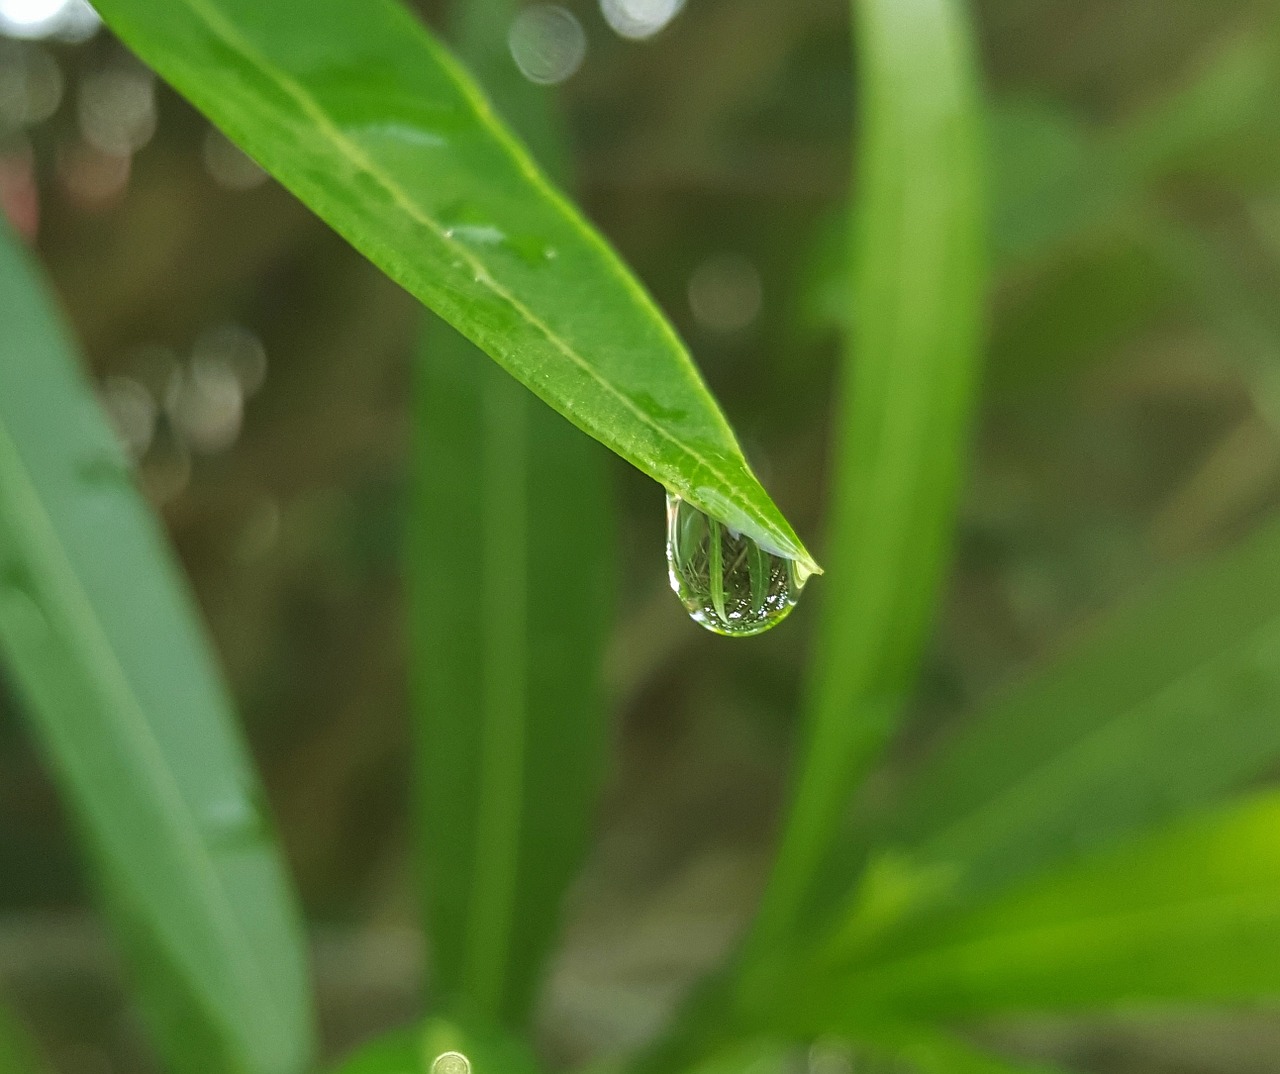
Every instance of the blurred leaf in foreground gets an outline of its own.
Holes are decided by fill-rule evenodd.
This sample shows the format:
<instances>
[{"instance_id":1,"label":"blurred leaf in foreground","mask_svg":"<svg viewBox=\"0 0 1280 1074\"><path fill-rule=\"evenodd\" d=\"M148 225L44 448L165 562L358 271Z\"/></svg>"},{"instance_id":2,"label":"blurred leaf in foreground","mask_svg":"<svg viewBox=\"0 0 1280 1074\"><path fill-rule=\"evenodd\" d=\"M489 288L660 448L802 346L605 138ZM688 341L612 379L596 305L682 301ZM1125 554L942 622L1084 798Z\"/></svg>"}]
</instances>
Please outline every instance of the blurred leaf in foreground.
<instances>
[{"instance_id":1,"label":"blurred leaf in foreground","mask_svg":"<svg viewBox=\"0 0 1280 1074\"><path fill-rule=\"evenodd\" d=\"M288 881L223 683L210 657L191 602L153 518L133 488L127 463L79 371L69 342L33 267L5 233L0 237L0 487L0 655L96 861L141 985L169 1063L178 1071L295 1074L309 1065L314 1043L303 939Z\"/></svg>"}]
</instances>

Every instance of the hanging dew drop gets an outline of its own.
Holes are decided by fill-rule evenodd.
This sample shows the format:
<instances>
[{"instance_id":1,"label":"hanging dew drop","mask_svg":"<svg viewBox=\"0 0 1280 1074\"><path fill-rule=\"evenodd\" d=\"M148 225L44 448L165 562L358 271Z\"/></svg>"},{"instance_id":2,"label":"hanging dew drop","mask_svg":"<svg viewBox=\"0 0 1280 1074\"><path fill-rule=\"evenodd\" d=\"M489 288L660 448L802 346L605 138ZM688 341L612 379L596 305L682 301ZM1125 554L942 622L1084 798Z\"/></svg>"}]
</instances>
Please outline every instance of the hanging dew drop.
<instances>
[{"instance_id":1,"label":"hanging dew drop","mask_svg":"<svg viewBox=\"0 0 1280 1074\"><path fill-rule=\"evenodd\" d=\"M750 636L772 628L790 614L810 573L794 560L772 554L753 541L692 506L677 495L667 493L667 553L671 586L694 620L709 630L727 636Z\"/></svg>"}]
</instances>

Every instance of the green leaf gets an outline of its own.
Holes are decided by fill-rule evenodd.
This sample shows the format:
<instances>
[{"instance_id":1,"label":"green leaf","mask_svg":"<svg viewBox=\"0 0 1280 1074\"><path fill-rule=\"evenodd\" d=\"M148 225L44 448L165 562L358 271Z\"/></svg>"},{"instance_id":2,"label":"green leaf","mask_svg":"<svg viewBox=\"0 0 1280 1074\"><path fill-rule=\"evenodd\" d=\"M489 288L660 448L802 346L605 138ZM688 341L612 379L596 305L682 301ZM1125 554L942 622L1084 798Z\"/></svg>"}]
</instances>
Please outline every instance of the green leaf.
<instances>
[{"instance_id":1,"label":"green leaf","mask_svg":"<svg viewBox=\"0 0 1280 1074\"><path fill-rule=\"evenodd\" d=\"M583 854L602 768L607 722L598 679L603 643L608 634L612 534L600 451L529 397L525 390L489 364L477 362L472 346L441 324L426 338L420 376L414 526L411 538L420 800L435 986L443 998L511 1024L524 1019L545 954L558 926L558 903Z\"/></svg>"},{"instance_id":2,"label":"green leaf","mask_svg":"<svg viewBox=\"0 0 1280 1074\"><path fill-rule=\"evenodd\" d=\"M177 1070L288 1074L304 1069L312 1055L312 1035L303 943L289 887L222 681L213 664L186 591L155 522L132 486L127 465L76 366L69 342L32 268L5 233L0 237L0 514L0 650L41 745L87 839L135 958L134 971L164 1007L152 1006L169 1061Z\"/></svg>"},{"instance_id":3,"label":"green leaf","mask_svg":"<svg viewBox=\"0 0 1280 1074\"><path fill-rule=\"evenodd\" d=\"M609 625L613 538L603 452L544 407L448 326L433 319L425 336L418 374L413 526L410 534L420 818L434 990L445 1005L517 1028L526 1020L549 947L557 932L561 899L583 857L603 765L608 722L598 676ZM517 7L509 0L463 3L457 12L459 46L503 108L548 159L563 157L545 91L528 86L506 52L505 31Z\"/></svg>"},{"instance_id":4,"label":"green leaf","mask_svg":"<svg viewBox=\"0 0 1280 1074\"><path fill-rule=\"evenodd\" d=\"M822 626L808 684L805 740L797 788L756 930L757 944L768 947L796 925L851 795L895 726L912 683L948 560L957 492L967 447L977 377L985 283L979 102L968 21L961 0L857 0L854 5L859 62L862 140L859 151L853 297L856 313L844 372L828 550L832 567L824 598Z\"/></svg>"},{"instance_id":5,"label":"green leaf","mask_svg":"<svg viewBox=\"0 0 1280 1074\"><path fill-rule=\"evenodd\" d=\"M810 1026L833 1030L851 1017L956 1018L1031 1011L1076 1010L1136 1004L1206 1003L1280 998L1280 795L1273 792L1105 851L1015 887L986 904L912 923L840 965L837 955L812 972L791 1010Z\"/></svg>"},{"instance_id":6,"label":"green leaf","mask_svg":"<svg viewBox=\"0 0 1280 1074\"><path fill-rule=\"evenodd\" d=\"M1043 672L1013 690L949 740L905 783L892 837L919 865L952 871L955 891L990 888L1059 858L1201 806L1269 770L1280 753L1280 603L1272 584L1280 572L1280 525L1273 523L1240 547L1194 569L1110 616Z\"/></svg>"},{"instance_id":7,"label":"green leaf","mask_svg":"<svg viewBox=\"0 0 1280 1074\"><path fill-rule=\"evenodd\" d=\"M466 1057L472 1074L537 1074L539 1068L523 1043L481 1025L433 1016L419 1027L390 1034L361 1049L338 1067L335 1074L432 1074L434 1060L446 1053L452 1052ZM454 1074L452 1067L436 1074Z\"/></svg>"},{"instance_id":8,"label":"green leaf","mask_svg":"<svg viewBox=\"0 0 1280 1074\"><path fill-rule=\"evenodd\" d=\"M812 566L811 558L748 468L736 440L679 339L644 290L599 235L539 171L462 70L399 3L315 0L304 9L256 0L101 0L99 12L128 45L360 251L572 422L668 488L772 550Z\"/></svg>"}]
</instances>

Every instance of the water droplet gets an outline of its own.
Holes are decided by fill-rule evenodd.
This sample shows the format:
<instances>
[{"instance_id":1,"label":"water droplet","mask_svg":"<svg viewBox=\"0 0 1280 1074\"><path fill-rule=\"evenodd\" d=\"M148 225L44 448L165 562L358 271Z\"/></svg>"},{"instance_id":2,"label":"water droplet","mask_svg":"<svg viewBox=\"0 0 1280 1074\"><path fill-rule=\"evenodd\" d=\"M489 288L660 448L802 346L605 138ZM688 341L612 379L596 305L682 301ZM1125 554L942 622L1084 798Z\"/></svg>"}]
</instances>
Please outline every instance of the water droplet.
<instances>
[{"instance_id":1,"label":"water droplet","mask_svg":"<svg viewBox=\"0 0 1280 1074\"><path fill-rule=\"evenodd\" d=\"M667 552L671 586L695 621L713 632L729 636L749 636L768 630L786 617L797 601L809 572L793 560L770 553L753 541L687 503L675 494L667 493L668 517Z\"/></svg>"},{"instance_id":2,"label":"water droplet","mask_svg":"<svg viewBox=\"0 0 1280 1074\"><path fill-rule=\"evenodd\" d=\"M472 245L488 246L503 244L507 239L506 234L500 229L490 224L456 224L446 228L443 233L447 238L454 239Z\"/></svg>"},{"instance_id":3,"label":"water droplet","mask_svg":"<svg viewBox=\"0 0 1280 1074\"><path fill-rule=\"evenodd\" d=\"M431 1065L430 1074L471 1074L471 1064L469 1060L464 1054L454 1051L446 1051L435 1058Z\"/></svg>"}]
</instances>

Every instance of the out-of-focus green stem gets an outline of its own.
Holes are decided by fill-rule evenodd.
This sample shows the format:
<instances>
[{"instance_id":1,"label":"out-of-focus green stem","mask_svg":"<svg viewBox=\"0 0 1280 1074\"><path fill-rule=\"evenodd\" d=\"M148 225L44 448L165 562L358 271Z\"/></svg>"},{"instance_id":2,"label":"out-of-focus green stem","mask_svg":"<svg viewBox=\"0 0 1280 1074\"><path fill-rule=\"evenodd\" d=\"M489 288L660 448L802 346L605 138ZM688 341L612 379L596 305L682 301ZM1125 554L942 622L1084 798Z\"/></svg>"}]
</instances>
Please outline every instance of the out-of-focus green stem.
<instances>
[{"instance_id":1,"label":"out-of-focus green stem","mask_svg":"<svg viewBox=\"0 0 1280 1074\"><path fill-rule=\"evenodd\" d=\"M842 377L821 629L807 682L804 737L795 787L770 881L748 947L748 960L793 942L804 929L807 904L839 832L851 798L898 723L929 631L946 566L977 381L985 281L985 235L978 89L967 17L962 0L855 0L853 6L859 64L860 131L853 235L853 322Z\"/></svg>"}]
</instances>

